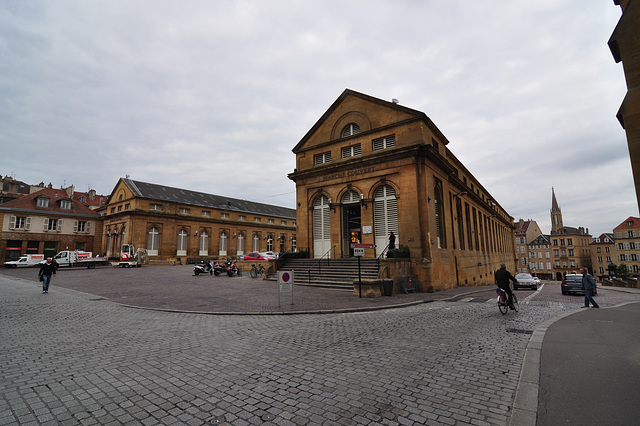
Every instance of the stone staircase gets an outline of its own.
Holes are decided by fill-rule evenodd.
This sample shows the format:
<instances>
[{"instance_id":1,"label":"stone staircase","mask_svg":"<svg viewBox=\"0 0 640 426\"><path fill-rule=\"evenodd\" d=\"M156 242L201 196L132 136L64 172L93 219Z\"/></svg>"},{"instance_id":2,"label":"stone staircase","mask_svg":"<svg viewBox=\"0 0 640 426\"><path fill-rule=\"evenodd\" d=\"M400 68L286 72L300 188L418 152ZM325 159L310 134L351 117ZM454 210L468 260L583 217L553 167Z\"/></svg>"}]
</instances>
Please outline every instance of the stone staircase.
<instances>
[{"instance_id":1,"label":"stone staircase","mask_svg":"<svg viewBox=\"0 0 640 426\"><path fill-rule=\"evenodd\" d=\"M358 258L341 258L339 259L289 259L285 261L284 265L279 268L281 270L294 270L295 285L304 285L331 288L348 291L353 291L353 283L358 280ZM378 279L379 268L378 259L361 259L361 279ZM267 279L277 280L277 275L271 275Z\"/></svg>"}]
</instances>

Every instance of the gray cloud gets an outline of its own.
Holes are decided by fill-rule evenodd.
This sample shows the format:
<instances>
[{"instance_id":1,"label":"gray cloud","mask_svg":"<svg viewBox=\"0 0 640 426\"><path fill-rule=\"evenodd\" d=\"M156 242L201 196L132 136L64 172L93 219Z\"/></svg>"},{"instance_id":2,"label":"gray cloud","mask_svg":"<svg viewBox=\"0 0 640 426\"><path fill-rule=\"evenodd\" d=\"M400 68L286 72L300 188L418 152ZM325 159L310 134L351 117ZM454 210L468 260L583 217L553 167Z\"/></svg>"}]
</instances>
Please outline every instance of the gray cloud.
<instances>
[{"instance_id":1,"label":"gray cloud","mask_svg":"<svg viewBox=\"0 0 640 426\"><path fill-rule=\"evenodd\" d=\"M296 165L291 149L346 87L385 99L398 98L402 104L425 112L451 141L449 148L515 218L533 218L548 232L552 185L555 189L568 225L589 227L592 233L608 231L637 211L625 138L614 116L626 91L621 65L614 62L605 44L621 14L618 6L595 0L484 2L459 3L400 1L300 2L291 0L221 2L199 1L175 2L11 1L0 3L0 172L31 183L75 184L82 191L89 185L108 195L119 177L129 174L135 179L293 207L295 203L294 184L285 177Z\"/></svg>"}]
</instances>

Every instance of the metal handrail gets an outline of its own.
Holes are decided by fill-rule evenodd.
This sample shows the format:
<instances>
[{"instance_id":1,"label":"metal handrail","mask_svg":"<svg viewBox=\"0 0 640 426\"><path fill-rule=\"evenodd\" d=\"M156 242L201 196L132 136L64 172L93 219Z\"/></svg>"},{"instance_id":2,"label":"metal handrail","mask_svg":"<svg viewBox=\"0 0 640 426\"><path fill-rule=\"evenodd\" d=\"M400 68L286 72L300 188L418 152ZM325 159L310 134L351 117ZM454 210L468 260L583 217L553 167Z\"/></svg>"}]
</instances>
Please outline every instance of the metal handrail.
<instances>
[{"instance_id":1,"label":"metal handrail","mask_svg":"<svg viewBox=\"0 0 640 426\"><path fill-rule=\"evenodd\" d=\"M308 283L306 284L310 284L311 278L311 273L312 269L318 266L318 274L322 273L321 272L321 262L325 256L329 255L332 249L336 249L334 248L338 245L333 245L324 255L319 258L317 262L312 265L308 270ZM327 257L327 265L329 265L330 257Z\"/></svg>"}]
</instances>

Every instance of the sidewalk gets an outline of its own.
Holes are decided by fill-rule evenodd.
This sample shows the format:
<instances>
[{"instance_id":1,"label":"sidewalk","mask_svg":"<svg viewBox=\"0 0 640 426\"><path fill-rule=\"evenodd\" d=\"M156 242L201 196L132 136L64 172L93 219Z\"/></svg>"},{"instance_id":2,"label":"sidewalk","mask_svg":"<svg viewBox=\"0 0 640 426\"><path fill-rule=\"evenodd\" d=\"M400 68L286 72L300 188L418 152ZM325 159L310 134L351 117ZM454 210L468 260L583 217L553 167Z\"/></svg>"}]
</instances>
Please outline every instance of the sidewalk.
<instances>
[{"instance_id":1,"label":"sidewalk","mask_svg":"<svg viewBox=\"0 0 640 426\"><path fill-rule=\"evenodd\" d=\"M541 324L534 332L527 347L510 421L511 425L530 425L549 426L562 424L599 425L603 424L636 425L638 416L637 397L640 390L640 303L627 303L608 308L574 310ZM640 294L640 289L611 287L605 289L629 293Z\"/></svg>"}]
</instances>

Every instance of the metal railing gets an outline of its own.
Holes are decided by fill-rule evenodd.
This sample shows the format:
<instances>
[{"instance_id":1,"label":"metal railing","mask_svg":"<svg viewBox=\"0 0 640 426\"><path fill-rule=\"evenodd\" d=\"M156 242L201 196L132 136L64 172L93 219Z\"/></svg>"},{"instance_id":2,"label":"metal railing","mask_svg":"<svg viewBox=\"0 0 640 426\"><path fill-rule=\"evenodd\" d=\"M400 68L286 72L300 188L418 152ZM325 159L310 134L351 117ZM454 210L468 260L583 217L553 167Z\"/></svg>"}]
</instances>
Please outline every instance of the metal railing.
<instances>
[{"instance_id":1,"label":"metal railing","mask_svg":"<svg viewBox=\"0 0 640 426\"><path fill-rule=\"evenodd\" d=\"M380 266L380 260L383 256L387 257L384 255L388 252L390 245L391 244L388 244L377 258L378 269Z\"/></svg>"},{"instance_id":2,"label":"metal railing","mask_svg":"<svg viewBox=\"0 0 640 426\"><path fill-rule=\"evenodd\" d=\"M335 245L329 249L325 254L319 258L317 262L310 267L307 272L308 272L308 280L307 284L310 284L311 280L311 272L317 265L318 269L318 274L321 274L321 267L322 261L324 258L326 256L330 254L331 250L336 249L334 248L338 245ZM330 255L327 258L327 266L329 266L330 259Z\"/></svg>"}]
</instances>

